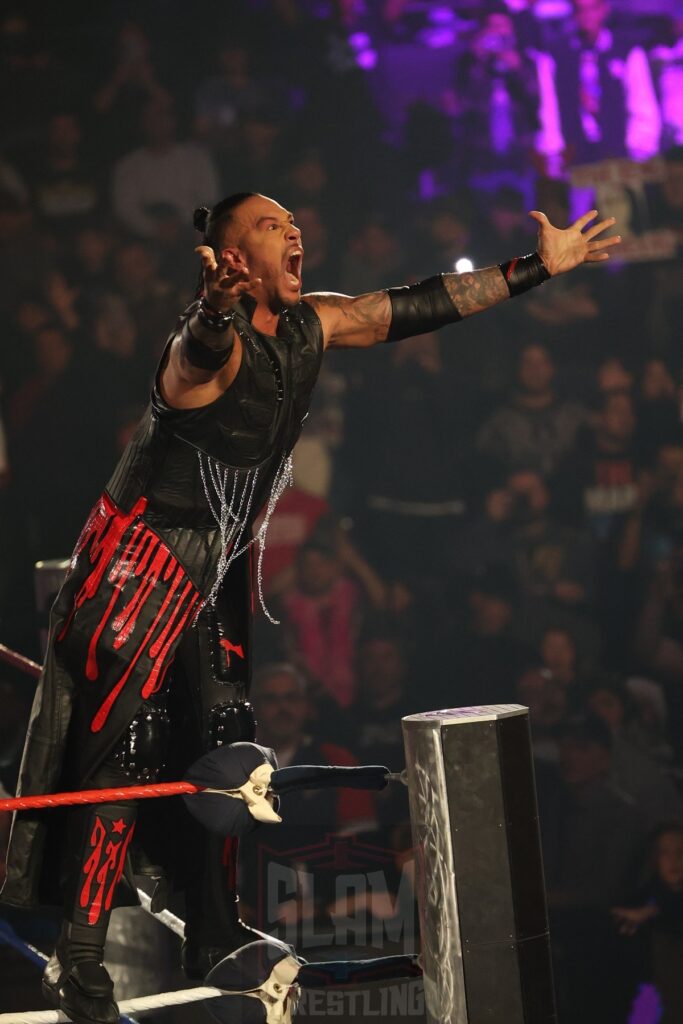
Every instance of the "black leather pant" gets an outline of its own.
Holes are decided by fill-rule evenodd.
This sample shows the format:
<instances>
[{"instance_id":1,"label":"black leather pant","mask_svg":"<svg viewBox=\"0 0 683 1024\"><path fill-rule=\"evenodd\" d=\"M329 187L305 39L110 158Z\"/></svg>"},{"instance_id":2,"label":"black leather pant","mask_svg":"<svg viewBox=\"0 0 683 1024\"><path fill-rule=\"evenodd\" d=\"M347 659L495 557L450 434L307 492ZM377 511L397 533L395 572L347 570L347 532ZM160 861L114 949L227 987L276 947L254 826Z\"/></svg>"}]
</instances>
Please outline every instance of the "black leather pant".
<instances>
[{"instance_id":1,"label":"black leather pant","mask_svg":"<svg viewBox=\"0 0 683 1024\"><path fill-rule=\"evenodd\" d=\"M137 801L118 802L71 808L67 817L67 836L62 865L65 920L70 921L94 948L103 946L115 894L129 856L133 856L133 872L140 866L133 840L138 825L138 838L144 843L144 817L153 816L161 827L150 831L161 834L166 826L168 847L175 847L174 859L186 897L186 938L196 946L220 946L238 919L235 885L237 842L208 833L173 797L164 800L144 801L145 809L139 823ZM256 725L251 706L245 699L247 684L236 676L243 668L235 651L229 665L218 661L217 645L219 638L210 614L204 614L180 645L164 693L145 703L106 761L92 777L91 788L119 787L182 776L187 767L203 753L225 743L254 740ZM142 863L141 871L155 874L154 859Z\"/></svg>"}]
</instances>

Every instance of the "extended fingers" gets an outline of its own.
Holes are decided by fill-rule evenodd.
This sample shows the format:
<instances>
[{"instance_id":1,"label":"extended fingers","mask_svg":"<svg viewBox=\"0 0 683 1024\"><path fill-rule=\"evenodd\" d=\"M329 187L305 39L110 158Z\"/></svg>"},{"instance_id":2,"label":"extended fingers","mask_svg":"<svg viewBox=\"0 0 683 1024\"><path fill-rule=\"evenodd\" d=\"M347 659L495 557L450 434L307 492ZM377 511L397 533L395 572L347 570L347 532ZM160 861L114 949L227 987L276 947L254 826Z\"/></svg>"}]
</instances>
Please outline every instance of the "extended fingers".
<instances>
[{"instance_id":1,"label":"extended fingers","mask_svg":"<svg viewBox=\"0 0 683 1024\"><path fill-rule=\"evenodd\" d=\"M599 222L598 224L594 225L584 232L584 237L586 240L590 240L608 228L616 223L616 218L610 217Z\"/></svg>"},{"instance_id":2,"label":"extended fingers","mask_svg":"<svg viewBox=\"0 0 683 1024\"><path fill-rule=\"evenodd\" d=\"M585 258L585 262L594 262L609 259L609 253L603 251L607 248L621 243L621 236L614 236L606 239L590 243L587 246L588 253Z\"/></svg>"},{"instance_id":3,"label":"extended fingers","mask_svg":"<svg viewBox=\"0 0 683 1024\"><path fill-rule=\"evenodd\" d=\"M572 227L578 228L579 230L583 230L583 228L598 216L598 210L591 210L575 221Z\"/></svg>"},{"instance_id":4,"label":"extended fingers","mask_svg":"<svg viewBox=\"0 0 683 1024\"><path fill-rule=\"evenodd\" d=\"M587 248L590 253L599 251L605 248L613 246L621 242L621 235L611 236L611 237L588 243Z\"/></svg>"},{"instance_id":5,"label":"extended fingers","mask_svg":"<svg viewBox=\"0 0 683 1024\"><path fill-rule=\"evenodd\" d=\"M232 270L227 274L216 282L217 287L224 291L232 291L237 295L249 290L261 282L261 278L251 278L247 266Z\"/></svg>"}]
</instances>

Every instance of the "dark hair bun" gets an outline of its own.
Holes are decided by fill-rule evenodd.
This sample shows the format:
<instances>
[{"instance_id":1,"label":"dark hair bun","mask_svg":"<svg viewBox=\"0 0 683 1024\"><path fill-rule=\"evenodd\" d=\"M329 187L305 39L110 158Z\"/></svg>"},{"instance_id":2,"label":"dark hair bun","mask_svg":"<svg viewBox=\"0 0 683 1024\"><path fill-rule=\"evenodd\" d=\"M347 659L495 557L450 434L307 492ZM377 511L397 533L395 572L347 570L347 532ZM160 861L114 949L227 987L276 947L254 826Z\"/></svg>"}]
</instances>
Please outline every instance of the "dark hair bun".
<instances>
[{"instance_id":1,"label":"dark hair bun","mask_svg":"<svg viewBox=\"0 0 683 1024\"><path fill-rule=\"evenodd\" d=\"M201 207L196 209L195 210L193 216L193 223L195 228L200 232L205 233L208 219L211 211L206 207Z\"/></svg>"}]
</instances>

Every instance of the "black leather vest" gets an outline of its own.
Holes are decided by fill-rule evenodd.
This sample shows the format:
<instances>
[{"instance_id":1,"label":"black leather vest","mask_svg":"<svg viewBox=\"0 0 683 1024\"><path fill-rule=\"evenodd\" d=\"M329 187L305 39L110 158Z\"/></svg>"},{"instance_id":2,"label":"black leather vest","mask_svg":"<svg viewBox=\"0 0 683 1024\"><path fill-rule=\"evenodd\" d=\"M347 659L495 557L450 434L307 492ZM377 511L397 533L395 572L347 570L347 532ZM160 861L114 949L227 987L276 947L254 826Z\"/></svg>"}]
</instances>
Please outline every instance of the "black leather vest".
<instances>
[{"instance_id":1,"label":"black leather vest","mask_svg":"<svg viewBox=\"0 0 683 1024\"><path fill-rule=\"evenodd\" d=\"M234 324L242 339L243 353L240 367L231 387L219 399L199 409L179 410L168 406L160 392L158 371L149 406L107 486L107 493L120 509L130 510L142 495L147 499L143 519L165 539L199 589L204 591L215 573L222 544L216 513L220 508L222 483L226 506L235 487L234 512L242 517L241 545L250 534L252 523L269 496L281 466L298 439L319 370L323 349L322 325L312 307L303 301L281 315L276 338L261 334L250 324L255 303L248 297L240 303ZM193 303L182 315L161 361L161 371L172 339L196 307Z\"/></svg>"}]
</instances>

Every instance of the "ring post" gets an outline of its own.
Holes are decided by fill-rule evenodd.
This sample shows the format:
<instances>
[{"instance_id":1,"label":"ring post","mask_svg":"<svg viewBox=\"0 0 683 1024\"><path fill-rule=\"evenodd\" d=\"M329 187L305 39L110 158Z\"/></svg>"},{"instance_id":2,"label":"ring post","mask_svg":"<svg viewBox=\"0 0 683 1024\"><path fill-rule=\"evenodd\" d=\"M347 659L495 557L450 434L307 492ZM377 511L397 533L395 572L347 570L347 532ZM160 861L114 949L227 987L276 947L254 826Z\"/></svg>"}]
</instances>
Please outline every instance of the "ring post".
<instances>
[{"instance_id":1,"label":"ring post","mask_svg":"<svg viewBox=\"0 0 683 1024\"><path fill-rule=\"evenodd\" d=\"M410 812L416 863L415 880L420 922L427 1020L436 1024L494 1024L552 1024L556 1021L548 926L533 767L527 709L518 705L498 705L434 711L402 718L408 777Z\"/></svg>"}]
</instances>

